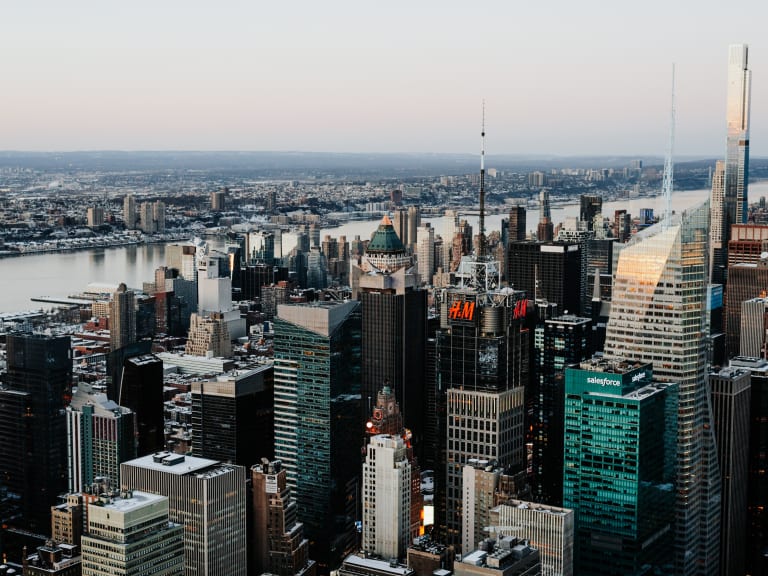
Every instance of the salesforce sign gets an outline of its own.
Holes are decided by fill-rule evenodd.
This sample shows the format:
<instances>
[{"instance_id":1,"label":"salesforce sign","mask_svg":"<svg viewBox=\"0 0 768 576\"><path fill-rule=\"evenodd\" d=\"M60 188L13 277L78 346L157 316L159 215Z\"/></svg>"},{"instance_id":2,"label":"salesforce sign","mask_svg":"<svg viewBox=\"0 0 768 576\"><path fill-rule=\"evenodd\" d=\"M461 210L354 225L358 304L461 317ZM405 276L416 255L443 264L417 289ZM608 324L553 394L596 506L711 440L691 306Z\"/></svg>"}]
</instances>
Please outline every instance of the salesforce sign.
<instances>
[{"instance_id":1,"label":"salesforce sign","mask_svg":"<svg viewBox=\"0 0 768 576\"><path fill-rule=\"evenodd\" d=\"M590 392L613 395L623 395L643 386L652 379L652 369L650 365L645 365L622 373L605 371L574 369L566 369L566 387L572 393Z\"/></svg>"}]
</instances>

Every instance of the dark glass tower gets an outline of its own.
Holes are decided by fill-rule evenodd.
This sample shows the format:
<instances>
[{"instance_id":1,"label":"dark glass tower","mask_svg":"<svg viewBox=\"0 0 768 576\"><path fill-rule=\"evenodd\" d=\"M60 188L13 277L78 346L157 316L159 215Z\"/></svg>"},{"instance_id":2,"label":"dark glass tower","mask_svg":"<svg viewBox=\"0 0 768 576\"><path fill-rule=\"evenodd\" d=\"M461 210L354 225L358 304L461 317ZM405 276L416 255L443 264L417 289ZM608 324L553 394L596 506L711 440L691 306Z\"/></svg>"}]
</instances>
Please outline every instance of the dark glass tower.
<instances>
[{"instance_id":1,"label":"dark glass tower","mask_svg":"<svg viewBox=\"0 0 768 576\"><path fill-rule=\"evenodd\" d=\"M343 556L354 548L356 535L354 526L357 484L360 471L360 448L362 444L362 428L360 424L360 409L361 323L359 302L353 301L287 305L280 305L274 322L275 390L275 455L286 468L288 485L295 489L299 520L305 525L305 533L310 541L310 555L325 571L339 564Z\"/></svg>"},{"instance_id":2,"label":"dark glass tower","mask_svg":"<svg viewBox=\"0 0 768 576\"><path fill-rule=\"evenodd\" d=\"M165 445L164 439L163 386L163 361L150 353L125 359L123 365L121 388L118 403L132 410L136 414L138 441L137 455L142 456L163 450Z\"/></svg>"},{"instance_id":3,"label":"dark glass tower","mask_svg":"<svg viewBox=\"0 0 768 576\"><path fill-rule=\"evenodd\" d=\"M592 355L592 328L590 319L574 316L560 316L546 321L536 328L536 339L538 368L532 396L533 411L532 420L533 449L532 456L532 491L534 500L555 506L562 506L564 414L565 394L564 373L567 366L586 360Z\"/></svg>"},{"instance_id":4,"label":"dark glass tower","mask_svg":"<svg viewBox=\"0 0 768 576\"><path fill-rule=\"evenodd\" d=\"M352 267L353 285L362 305L362 379L363 423L370 414L382 384L387 383L394 391L403 413L405 423L412 430L414 447L419 456L424 431L425 375L425 351L427 332L427 291L419 289L419 277L410 257L389 219L385 217L369 243L360 265Z\"/></svg>"},{"instance_id":5,"label":"dark glass tower","mask_svg":"<svg viewBox=\"0 0 768 576\"><path fill-rule=\"evenodd\" d=\"M48 533L51 506L57 503L58 496L67 491L67 436L65 408L71 393L72 365L69 336L47 336L39 334L9 334L6 339L8 368L4 386L0 390L0 482L21 498L22 523L37 533Z\"/></svg>"},{"instance_id":6,"label":"dark glass tower","mask_svg":"<svg viewBox=\"0 0 768 576\"><path fill-rule=\"evenodd\" d=\"M259 462L261 457L272 457L274 449L273 421L274 417L274 392L273 369L270 365L253 370L239 371L222 375L213 380L192 383L192 447L194 456L250 467Z\"/></svg>"},{"instance_id":7,"label":"dark glass tower","mask_svg":"<svg viewBox=\"0 0 768 576\"><path fill-rule=\"evenodd\" d=\"M507 257L507 278L509 285L518 290L523 290L533 299L545 299L556 304L560 313L581 314L581 289L577 289L581 284L581 257L579 244L567 242L548 242L522 241L520 242L510 242Z\"/></svg>"}]
</instances>

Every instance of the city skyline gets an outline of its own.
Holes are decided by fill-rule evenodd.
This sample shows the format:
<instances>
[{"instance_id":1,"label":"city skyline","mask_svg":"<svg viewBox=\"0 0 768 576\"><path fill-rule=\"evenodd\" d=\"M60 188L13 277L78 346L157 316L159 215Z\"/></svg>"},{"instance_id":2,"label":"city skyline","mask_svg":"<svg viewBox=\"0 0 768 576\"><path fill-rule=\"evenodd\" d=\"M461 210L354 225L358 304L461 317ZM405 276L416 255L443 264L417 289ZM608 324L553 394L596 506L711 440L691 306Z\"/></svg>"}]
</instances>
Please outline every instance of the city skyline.
<instances>
[{"instance_id":1,"label":"city skyline","mask_svg":"<svg viewBox=\"0 0 768 576\"><path fill-rule=\"evenodd\" d=\"M722 156L727 134L721 118L726 108L726 46L735 43L750 43L752 66L759 75L768 50L753 41L760 38L761 7L745 2L729 3L728 11L751 14L740 23L738 38L722 25L719 5L646 3L642 12L597 3L509 6L498 2L483 7L427 2L412 6L369 6L346 2L253 5L232 1L211 10L202 2L133 3L131 9L82 0L61 5L48 1L36 6L17 3L0 7L0 18L12 23L0 44L11 57L5 67L0 150L293 150L327 152L472 153L483 98L487 101L488 150L501 154L662 154L666 146L670 65L677 63L678 127L676 149L679 154ZM753 156L768 155L766 127L755 117ZM765 100L767 91L758 83L752 91L756 101Z\"/></svg>"}]
</instances>

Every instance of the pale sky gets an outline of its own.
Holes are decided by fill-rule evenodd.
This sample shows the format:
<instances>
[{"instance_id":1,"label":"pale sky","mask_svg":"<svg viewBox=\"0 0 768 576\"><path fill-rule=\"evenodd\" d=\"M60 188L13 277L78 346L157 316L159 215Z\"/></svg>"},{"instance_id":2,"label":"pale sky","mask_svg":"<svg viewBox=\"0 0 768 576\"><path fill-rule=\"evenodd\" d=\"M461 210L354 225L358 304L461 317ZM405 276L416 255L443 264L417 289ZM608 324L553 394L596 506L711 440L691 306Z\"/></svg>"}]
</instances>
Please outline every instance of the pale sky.
<instances>
[{"instance_id":1,"label":"pale sky","mask_svg":"<svg viewBox=\"0 0 768 576\"><path fill-rule=\"evenodd\" d=\"M720 155L724 154L727 45L748 42L753 73L751 155L768 156L768 3L761 0L647 0L409 1L263 0L1 0L0 13L0 150L291 150L333 152L474 153L478 150L482 99L486 101L487 154L621 155L664 154L668 139L672 63L677 69L677 155Z\"/></svg>"}]
</instances>

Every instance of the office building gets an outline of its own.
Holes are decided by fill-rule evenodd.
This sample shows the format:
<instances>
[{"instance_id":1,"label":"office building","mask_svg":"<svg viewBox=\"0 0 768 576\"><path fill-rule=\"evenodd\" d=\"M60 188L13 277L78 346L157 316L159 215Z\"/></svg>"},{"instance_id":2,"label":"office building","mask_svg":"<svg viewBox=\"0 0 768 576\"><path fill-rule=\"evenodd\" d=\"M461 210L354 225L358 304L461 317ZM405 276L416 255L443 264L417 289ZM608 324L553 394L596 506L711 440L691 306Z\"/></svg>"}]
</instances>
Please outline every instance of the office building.
<instances>
[{"instance_id":1,"label":"office building","mask_svg":"<svg viewBox=\"0 0 768 576\"><path fill-rule=\"evenodd\" d=\"M378 555L384 558L392 558L405 559L406 548L416 534L411 534L411 495L412 478L411 461L408 457L406 444L400 435L379 434L371 437L366 449L366 457L363 466L363 521L362 549L369 553Z\"/></svg>"},{"instance_id":2,"label":"office building","mask_svg":"<svg viewBox=\"0 0 768 576\"><path fill-rule=\"evenodd\" d=\"M587 318L568 315L545 320L536 326L536 355L538 367L532 397L532 453L531 458L533 499L539 502L557 506L562 504L564 416L565 391L564 372L566 367L590 358L592 354L592 322Z\"/></svg>"},{"instance_id":3,"label":"office building","mask_svg":"<svg viewBox=\"0 0 768 576\"><path fill-rule=\"evenodd\" d=\"M87 531L82 538L82 576L106 576L117 574L128 576L181 576L184 572L184 561L183 526L169 521L169 501L167 497L138 491L123 491L120 496L104 496L99 501L89 504Z\"/></svg>"},{"instance_id":4,"label":"office building","mask_svg":"<svg viewBox=\"0 0 768 576\"><path fill-rule=\"evenodd\" d=\"M508 241L520 241L525 240L527 236L526 221L526 205L513 205L510 211L507 230L508 237Z\"/></svg>"},{"instance_id":5,"label":"office building","mask_svg":"<svg viewBox=\"0 0 768 576\"><path fill-rule=\"evenodd\" d=\"M491 510L489 532L492 537L495 529L512 532L517 536L530 541L530 545L541 552L542 576L574 576L574 549L575 527L573 510L514 499L510 499L505 503L500 505Z\"/></svg>"},{"instance_id":6,"label":"office building","mask_svg":"<svg viewBox=\"0 0 768 576\"><path fill-rule=\"evenodd\" d=\"M127 194L123 200L123 217L126 229L136 229L137 218L136 205L134 194Z\"/></svg>"},{"instance_id":7,"label":"office building","mask_svg":"<svg viewBox=\"0 0 768 576\"><path fill-rule=\"evenodd\" d=\"M0 389L0 477L8 491L19 497L22 516L16 523L39 533L47 532L50 520L50 507L57 503L58 496L67 491L67 442L65 404L71 392L72 366L70 336L10 333L6 337L7 370L4 384Z\"/></svg>"},{"instance_id":8,"label":"office building","mask_svg":"<svg viewBox=\"0 0 768 576\"><path fill-rule=\"evenodd\" d=\"M722 283L724 279L719 273L728 262L727 245L733 224L742 224L746 222L748 204L749 142L751 95L751 72L748 68L748 45L742 44L729 46L727 103L726 118L727 124L726 155L724 164L718 164L713 182L711 198L711 269L713 282Z\"/></svg>"},{"instance_id":9,"label":"office building","mask_svg":"<svg viewBox=\"0 0 768 576\"><path fill-rule=\"evenodd\" d=\"M602 212L602 196L584 194L586 195L580 195L580 213L579 220L585 223L589 231L594 230L594 220L596 216L601 216Z\"/></svg>"},{"instance_id":10,"label":"office building","mask_svg":"<svg viewBox=\"0 0 768 576\"><path fill-rule=\"evenodd\" d=\"M417 228L417 260L418 274L420 278L420 282L428 285L432 283L432 277L436 270L435 261L435 239L434 230L429 223L425 223Z\"/></svg>"},{"instance_id":11,"label":"office building","mask_svg":"<svg viewBox=\"0 0 768 576\"><path fill-rule=\"evenodd\" d=\"M662 222L640 232L621 250L615 275L604 354L610 358L631 358L651 363L657 379L678 383L681 411L678 421L678 459L676 516L676 571L680 574L714 574L719 564L719 547L711 544L719 539L719 504L720 482L712 420L706 392L706 353L708 326L706 303L707 270L708 208L706 203L674 216L669 223Z\"/></svg>"},{"instance_id":12,"label":"office building","mask_svg":"<svg viewBox=\"0 0 768 576\"><path fill-rule=\"evenodd\" d=\"M454 576L541 576L542 570L540 551L532 547L529 541L512 536L506 536L494 541L488 542L485 548L476 550L464 555L462 559L454 563Z\"/></svg>"},{"instance_id":13,"label":"office building","mask_svg":"<svg viewBox=\"0 0 768 576\"><path fill-rule=\"evenodd\" d=\"M135 415L138 440L137 455L141 456L164 449L163 378L163 361L153 354L142 354L125 359L123 363L122 379L118 404L131 410ZM117 483L117 478L112 479Z\"/></svg>"},{"instance_id":14,"label":"office building","mask_svg":"<svg viewBox=\"0 0 768 576\"><path fill-rule=\"evenodd\" d=\"M472 458L491 460L512 471L524 468L524 432L525 390L529 383L530 336L526 323L528 303L524 293L509 289L488 289L497 279L493 262L476 261L470 257L463 260L458 275L466 284L445 290L441 304L441 329L437 332L438 378L443 392L438 400L438 414L444 409L447 416L447 427L444 462L445 477L439 481L436 495L438 521L446 526L446 541L458 548L462 542L462 528L463 466ZM488 281L485 286L478 285L478 280Z\"/></svg>"},{"instance_id":15,"label":"office building","mask_svg":"<svg viewBox=\"0 0 768 576\"><path fill-rule=\"evenodd\" d=\"M762 297L742 301L740 324L740 340L739 349L740 356L766 358L766 336L768 333L768 298Z\"/></svg>"},{"instance_id":16,"label":"office building","mask_svg":"<svg viewBox=\"0 0 768 576\"><path fill-rule=\"evenodd\" d=\"M139 490L168 497L170 521L184 526L184 575L189 576L244 576L247 572L246 543L246 484L245 469L239 466L224 464L217 461L163 452L159 452L121 464L121 490Z\"/></svg>"},{"instance_id":17,"label":"office building","mask_svg":"<svg viewBox=\"0 0 768 576\"><path fill-rule=\"evenodd\" d=\"M727 295L725 299L725 316L726 350L728 357L746 355L746 351L742 354L739 348L741 339L742 305L745 301L764 296L768 287L768 252L755 263L740 263L728 267Z\"/></svg>"},{"instance_id":18,"label":"office building","mask_svg":"<svg viewBox=\"0 0 768 576\"><path fill-rule=\"evenodd\" d=\"M551 242L521 241L519 242L510 242L507 255L507 279L510 286L523 291L533 300L543 299L556 304L560 313L580 315L582 300L582 265L581 250L578 243L566 242Z\"/></svg>"},{"instance_id":19,"label":"office building","mask_svg":"<svg viewBox=\"0 0 768 576\"><path fill-rule=\"evenodd\" d=\"M745 574L745 567L748 491L751 373L747 368L729 367L709 374L709 384L720 470L722 481L720 550L721 574Z\"/></svg>"},{"instance_id":20,"label":"office building","mask_svg":"<svg viewBox=\"0 0 768 576\"><path fill-rule=\"evenodd\" d=\"M271 456L273 452L274 436L273 429L274 409L273 366L262 366L255 369L231 371L211 379L192 382L191 389L192 412L191 417L192 441L192 453L196 456L239 465L249 468L258 462L262 456Z\"/></svg>"},{"instance_id":21,"label":"office building","mask_svg":"<svg viewBox=\"0 0 768 576\"><path fill-rule=\"evenodd\" d=\"M316 563L309 558L309 541L304 537L303 526L297 519L297 505L287 481L286 473L279 460L271 462L265 458L251 469L251 475L253 498L253 521L251 533L253 537L253 557L252 574L273 574L277 576L313 576L316 572Z\"/></svg>"},{"instance_id":22,"label":"office building","mask_svg":"<svg viewBox=\"0 0 768 576\"><path fill-rule=\"evenodd\" d=\"M676 384L653 382L652 366L648 363L593 359L580 364L578 368L567 368L565 379L565 419L563 501L565 507L574 510L576 529L576 574L612 574L623 576L646 574L650 566L671 572L673 563L675 509L674 502L675 447L677 436L678 389Z\"/></svg>"},{"instance_id":23,"label":"office building","mask_svg":"<svg viewBox=\"0 0 768 576\"><path fill-rule=\"evenodd\" d=\"M394 391L402 411L405 422L412 432L417 453L423 436L424 369L427 311L427 292L419 288L419 275L403 244L397 236L389 218L385 216L368 245L359 265L352 265L353 298L358 297L361 302L362 324L362 381L363 419L370 414L381 386L384 382Z\"/></svg>"},{"instance_id":24,"label":"office building","mask_svg":"<svg viewBox=\"0 0 768 576\"><path fill-rule=\"evenodd\" d=\"M118 288L113 294L109 305L110 347L113 352L128 345L136 341L136 304L135 295L132 290L128 290L125 284L121 283Z\"/></svg>"},{"instance_id":25,"label":"office building","mask_svg":"<svg viewBox=\"0 0 768 576\"><path fill-rule=\"evenodd\" d=\"M51 510L51 538L54 542L63 543L79 546L84 526L84 512L85 500L82 493L72 493L67 494L63 502L52 507Z\"/></svg>"},{"instance_id":26,"label":"office building","mask_svg":"<svg viewBox=\"0 0 768 576\"><path fill-rule=\"evenodd\" d=\"M29 556L25 554L23 559L22 572L23 576L82 576L82 559L80 553L80 547L62 543L57 543L53 540L48 540L44 545L38 546L35 552ZM4 576L8 574L18 574L18 572L10 572L7 564L4 571L0 569Z\"/></svg>"},{"instance_id":27,"label":"office building","mask_svg":"<svg viewBox=\"0 0 768 576\"><path fill-rule=\"evenodd\" d=\"M537 229L537 240L541 242L551 242L553 239L553 224L551 218L551 213L549 201L549 193L547 189L542 189L539 194L539 221Z\"/></svg>"},{"instance_id":28,"label":"office building","mask_svg":"<svg viewBox=\"0 0 768 576\"><path fill-rule=\"evenodd\" d=\"M415 539L407 551L407 566L413 570L416 576L432 576L438 574L443 574L442 570L448 572L452 570L455 554L454 549L438 542L434 541L430 535L424 535Z\"/></svg>"},{"instance_id":29,"label":"office building","mask_svg":"<svg viewBox=\"0 0 768 576\"><path fill-rule=\"evenodd\" d=\"M322 566L338 565L346 551L354 548L355 540L354 520L356 503L354 494L360 471L360 447L362 443L362 429L360 422L361 319L359 303L354 301L279 305L274 324L275 433L275 455L285 466L288 483L295 492L301 522L310 541L310 555Z\"/></svg>"},{"instance_id":30,"label":"office building","mask_svg":"<svg viewBox=\"0 0 768 576\"><path fill-rule=\"evenodd\" d=\"M232 345L227 323L223 314L214 312L204 316L193 312L190 318L190 327L187 341L185 347L185 353L194 356L228 358L232 356Z\"/></svg>"},{"instance_id":31,"label":"office building","mask_svg":"<svg viewBox=\"0 0 768 576\"><path fill-rule=\"evenodd\" d=\"M83 491L85 486L89 486L99 477L110 478L115 485L119 485L119 466L122 462L134 459L137 455L137 427L136 416L130 409L123 407L108 399L106 394L94 390L90 384L81 381L74 393L71 401L66 410L67 423L68 479L69 492L74 493Z\"/></svg>"},{"instance_id":32,"label":"office building","mask_svg":"<svg viewBox=\"0 0 768 576\"><path fill-rule=\"evenodd\" d=\"M338 576L414 576L414 571L408 567L401 564L396 561L384 560L374 558L370 558L361 553L347 556L344 560L338 571Z\"/></svg>"}]
</instances>

